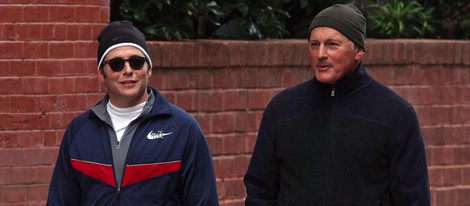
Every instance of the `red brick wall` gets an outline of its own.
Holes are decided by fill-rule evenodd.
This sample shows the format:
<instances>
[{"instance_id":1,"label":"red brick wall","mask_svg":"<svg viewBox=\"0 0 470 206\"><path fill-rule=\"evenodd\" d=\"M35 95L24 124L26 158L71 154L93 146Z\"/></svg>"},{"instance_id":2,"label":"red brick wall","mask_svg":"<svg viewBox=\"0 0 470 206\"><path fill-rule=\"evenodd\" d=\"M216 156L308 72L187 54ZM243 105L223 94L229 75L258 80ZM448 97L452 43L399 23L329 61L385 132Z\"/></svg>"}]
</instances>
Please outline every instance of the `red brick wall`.
<instances>
[{"instance_id":1,"label":"red brick wall","mask_svg":"<svg viewBox=\"0 0 470 206\"><path fill-rule=\"evenodd\" d=\"M96 76L96 43L95 38L109 17L109 1L88 1L76 0L65 3L60 0L38 0L33 3L21 3L30 1L9 0L0 2L0 107L0 205L44 205L48 186L60 142L65 128L73 117L92 106L103 94ZM243 205L244 187L241 181L249 160L264 107L273 95L283 89L312 77L305 40L267 41L221 41L151 42L151 53L155 66L150 84L160 89L168 99L193 114L200 122L213 152L220 200L223 206ZM398 40L366 40L367 52L364 62L370 73L409 100L417 110L421 123L426 145L431 182L432 202L434 206L470 205L470 41Z\"/></svg>"},{"instance_id":2,"label":"red brick wall","mask_svg":"<svg viewBox=\"0 0 470 206\"><path fill-rule=\"evenodd\" d=\"M72 117L83 111L95 102L101 94L96 77L96 44L94 40L109 17L109 0L67 0L0 0L0 187L0 205L44 205L51 175L64 129Z\"/></svg>"},{"instance_id":3,"label":"red brick wall","mask_svg":"<svg viewBox=\"0 0 470 206\"><path fill-rule=\"evenodd\" d=\"M306 40L254 41L202 41L195 42L151 42L151 50L156 67L150 84L157 87L173 102L191 112L200 122L207 136L214 156L220 197L222 205L243 205L244 189L242 178L247 167L264 107L273 95L284 88L313 77L309 66L309 60ZM380 81L386 84L406 98L415 106L419 116L427 151L433 206L470 205L470 41L404 40L366 40L367 53L364 62L369 72Z\"/></svg>"}]
</instances>

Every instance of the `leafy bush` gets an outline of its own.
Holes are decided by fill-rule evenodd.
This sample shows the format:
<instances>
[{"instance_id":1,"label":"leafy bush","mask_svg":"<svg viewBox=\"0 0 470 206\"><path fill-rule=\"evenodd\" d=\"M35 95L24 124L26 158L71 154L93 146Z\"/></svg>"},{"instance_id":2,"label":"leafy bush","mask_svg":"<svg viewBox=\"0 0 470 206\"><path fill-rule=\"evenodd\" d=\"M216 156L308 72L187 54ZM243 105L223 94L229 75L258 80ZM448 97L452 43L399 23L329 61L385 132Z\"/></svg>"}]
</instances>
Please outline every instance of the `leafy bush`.
<instances>
[{"instance_id":1,"label":"leafy bush","mask_svg":"<svg viewBox=\"0 0 470 206\"><path fill-rule=\"evenodd\" d=\"M122 0L120 7L120 13L123 19L130 20L147 35L149 39L170 40L180 40L184 38L197 38L205 35L202 27L203 27L209 24L216 25L221 24L217 21L220 20L221 10L215 1L207 0L194 1L180 0L150 0L146 1L142 0Z\"/></svg>"},{"instance_id":2,"label":"leafy bush","mask_svg":"<svg viewBox=\"0 0 470 206\"><path fill-rule=\"evenodd\" d=\"M111 20L131 20L135 26L142 30L149 40L177 40L198 38L243 39L294 38L307 38L309 23L319 11L336 3L346 3L352 0L261 0L232 0L228 1L220 0L146 0L112 0Z\"/></svg>"},{"instance_id":3,"label":"leafy bush","mask_svg":"<svg viewBox=\"0 0 470 206\"><path fill-rule=\"evenodd\" d=\"M122 0L120 7L120 14L123 19L132 20L137 27L142 29L149 39L168 40L179 40L191 38L213 38L246 39L281 38L288 33L284 25L284 19L289 17L287 12L282 10L282 0L259 1L241 0L221 1L219 2L211 0L150 0L144 1L126 0Z\"/></svg>"},{"instance_id":4,"label":"leafy bush","mask_svg":"<svg viewBox=\"0 0 470 206\"><path fill-rule=\"evenodd\" d=\"M400 1L394 0L390 2L380 4L376 3L368 6L368 22L369 30L377 30L382 37L393 38L421 38L428 34L434 34L435 30L434 25L436 23L432 15L435 8L431 7L425 8L420 3L415 0L410 1L407 3Z\"/></svg>"},{"instance_id":5,"label":"leafy bush","mask_svg":"<svg viewBox=\"0 0 470 206\"><path fill-rule=\"evenodd\" d=\"M174 40L211 38L218 39L257 39L280 38L307 38L309 25L314 16L323 9L337 3L348 3L354 0L212 0L111 0L111 21L124 19L132 21L138 28L142 30L149 40ZM367 37L390 38L427 38L432 37L439 38L470 39L470 2L466 0L378 0L372 1L356 0L357 4L366 16L368 20ZM367 7L364 2L376 2Z\"/></svg>"},{"instance_id":6,"label":"leafy bush","mask_svg":"<svg viewBox=\"0 0 470 206\"><path fill-rule=\"evenodd\" d=\"M240 39L253 39L276 38L281 38L285 35L289 34L286 29L284 24L285 18L289 17L288 13L282 10L282 1L280 0L261 1L243 0L233 0L229 1L220 1L219 3L223 11L222 14L223 21L220 27L213 33L212 37L217 38Z\"/></svg>"},{"instance_id":7,"label":"leafy bush","mask_svg":"<svg viewBox=\"0 0 470 206\"><path fill-rule=\"evenodd\" d=\"M286 21L286 28L290 34L289 37L292 38L308 38L308 29L311 22L314 17L322 10L335 4L340 3L348 3L352 0L285 0L283 5L283 9L288 13L290 17Z\"/></svg>"},{"instance_id":8,"label":"leafy bush","mask_svg":"<svg viewBox=\"0 0 470 206\"><path fill-rule=\"evenodd\" d=\"M441 23L441 27L440 31L439 38L464 39L470 39L470 2L467 0L438 0L435 4L438 4L438 9L437 18L442 19Z\"/></svg>"}]
</instances>

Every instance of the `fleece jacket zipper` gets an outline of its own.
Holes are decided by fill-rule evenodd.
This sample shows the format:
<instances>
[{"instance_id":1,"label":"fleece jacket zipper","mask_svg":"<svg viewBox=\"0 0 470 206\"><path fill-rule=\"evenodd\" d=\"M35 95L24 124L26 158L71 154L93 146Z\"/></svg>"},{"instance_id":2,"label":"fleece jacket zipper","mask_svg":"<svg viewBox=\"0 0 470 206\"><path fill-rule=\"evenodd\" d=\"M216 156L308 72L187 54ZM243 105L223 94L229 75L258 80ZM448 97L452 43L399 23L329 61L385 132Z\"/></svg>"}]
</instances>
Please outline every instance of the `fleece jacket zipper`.
<instances>
[{"instance_id":1,"label":"fleece jacket zipper","mask_svg":"<svg viewBox=\"0 0 470 206\"><path fill-rule=\"evenodd\" d=\"M335 113L336 105L335 106L336 98L335 87L333 86L331 90L330 96L332 99L332 106L331 119L329 137L327 141L328 145L328 151L327 167L326 186L325 201L325 205L329 204L328 200L329 196L329 189L330 185L329 181L331 162L332 155L333 149L334 141L333 137Z\"/></svg>"}]
</instances>

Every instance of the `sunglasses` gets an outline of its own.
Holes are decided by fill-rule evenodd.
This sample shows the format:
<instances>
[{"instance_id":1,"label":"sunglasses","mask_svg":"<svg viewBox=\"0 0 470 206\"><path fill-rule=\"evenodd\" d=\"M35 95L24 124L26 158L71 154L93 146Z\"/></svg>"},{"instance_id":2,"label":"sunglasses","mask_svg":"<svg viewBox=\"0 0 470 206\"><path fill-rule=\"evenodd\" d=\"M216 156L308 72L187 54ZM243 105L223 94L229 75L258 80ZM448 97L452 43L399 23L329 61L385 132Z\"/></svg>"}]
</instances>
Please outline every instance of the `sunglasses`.
<instances>
[{"instance_id":1,"label":"sunglasses","mask_svg":"<svg viewBox=\"0 0 470 206\"><path fill-rule=\"evenodd\" d=\"M145 57L137 56L131 56L130 58L126 59L121 58L119 57L115 58L105 61L103 65L104 65L108 64L112 71L117 72L123 70L126 61L129 62L130 67L134 70L138 70L142 69L143 66L146 61L146 59Z\"/></svg>"}]
</instances>

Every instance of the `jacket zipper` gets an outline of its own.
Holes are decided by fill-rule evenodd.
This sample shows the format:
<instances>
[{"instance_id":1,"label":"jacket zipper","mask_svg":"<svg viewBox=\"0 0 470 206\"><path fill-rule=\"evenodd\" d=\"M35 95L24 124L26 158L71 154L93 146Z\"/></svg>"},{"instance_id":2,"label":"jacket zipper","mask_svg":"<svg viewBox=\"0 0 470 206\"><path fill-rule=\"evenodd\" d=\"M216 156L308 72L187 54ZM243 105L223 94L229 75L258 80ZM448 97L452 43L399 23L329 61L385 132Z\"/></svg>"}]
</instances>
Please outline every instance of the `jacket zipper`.
<instances>
[{"instance_id":1,"label":"jacket zipper","mask_svg":"<svg viewBox=\"0 0 470 206\"><path fill-rule=\"evenodd\" d=\"M112 199L118 200L120 199L121 187L120 185L117 185L116 193L115 198ZM118 140L116 145L115 148L117 151L120 147L121 141ZM114 171L114 161L113 163L113 173L115 177L115 182L117 183L116 175ZM107 125L113 130L114 132L114 130L111 125ZM117 135L116 138L117 140Z\"/></svg>"},{"instance_id":2,"label":"jacket zipper","mask_svg":"<svg viewBox=\"0 0 470 206\"><path fill-rule=\"evenodd\" d=\"M119 185L116 192L116 198L119 199L120 199L120 194L121 190Z\"/></svg>"},{"instance_id":3,"label":"jacket zipper","mask_svg":"<svg viewBox=\"0 0 470 206\"><path fill-rule=\"evenodd\" d=\"M329 173L330 165L331 161L330 160L332 155L333 141L333 135L332 135L334 128L335 111L336 107L335 102L335 95L336 95L335 91L335 87L333 85L330 95L332 99L332 110L331 117L330 134L330 138L328 138L328 148L330 148L328 152L328 156L327 173L326 181L327 183L326 195L325 200L327 206L329 203L328 199L329 195Z\"/></svg>"}]
</instances>

